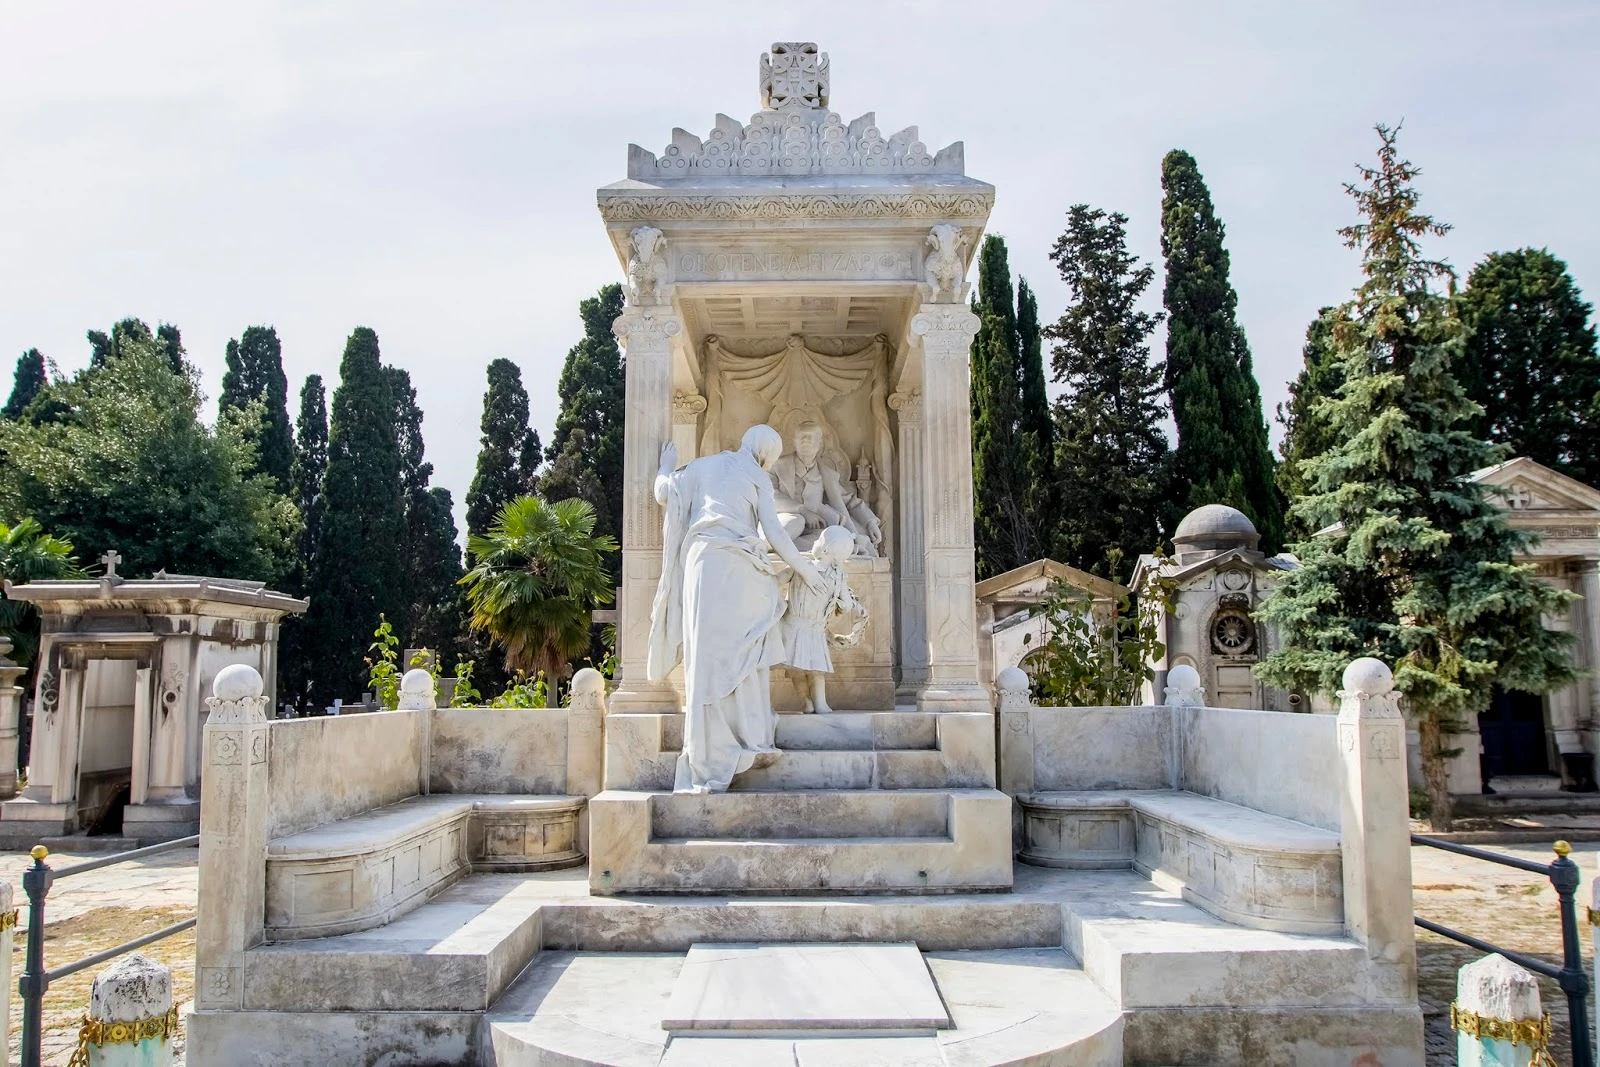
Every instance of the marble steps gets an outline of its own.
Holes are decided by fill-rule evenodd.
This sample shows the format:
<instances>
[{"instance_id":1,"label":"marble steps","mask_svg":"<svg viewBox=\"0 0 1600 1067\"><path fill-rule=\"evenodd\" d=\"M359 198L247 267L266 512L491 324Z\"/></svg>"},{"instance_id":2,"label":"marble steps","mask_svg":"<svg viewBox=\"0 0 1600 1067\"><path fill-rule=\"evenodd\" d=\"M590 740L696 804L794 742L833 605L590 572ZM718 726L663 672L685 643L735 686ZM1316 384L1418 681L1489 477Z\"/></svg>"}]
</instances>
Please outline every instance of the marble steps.
<instances>
[{"instance_id":1,"label":"marble steps","mask_svg":"<svg viewBox=\"0 0 1600 1067\"><path fill-rule=\"evenodd\" d=\"M246 953L246 1010L317 1012L369 1010L445 1012L484 1011L539 952L544 941L542 911L550 901L541 897L537 884L515 876L470 876L386 926L333 937L297 940L255 947Z\"/></svg>"},{"instance_id":2,"label":"marble steps","mask_svg":"<svg viewBox=\"0 0 1600 1067\"><path fill-rule=\"evenodd\" d=\"M782 714L777 717L776 742L781 750L847 750L868 752L878 750L933 750L939 747L938 714L906 710L883 712L856 712L838 711L827 714Z\"/></svg>"},{"instance_id":3,"label":"marble steps","mask_svg":"<svg viewBox=\"0 0 1600 1067\"><path fill-rule=\"evenodd\" d=\"M839 893L989 891L1010 888L1012 867L1009 833L993 833L994 827L1009 828L1011 798L993 789L902 789L898 790L814 790L694 795L607 791L591 799L591 886L596 893L801 893L822 891Z\"/></svg>"},{"instance_id":4,"label":"marble steps","mask_svg":"<svg viewBox=\"0 0 1600 1067\"><path fill-rule=\"evenodd\" d=\"M683 962L682 954L550 952L540 957L485 1017L479 1040L484 1063L490 1067L752 1067L994 1067L1004 1064L1050 1064L1056 1067L1112 1067L1123 1063L1121 1011L1059 947L924 954L954 1026L925 1036L765 1036L671 1037L661 1029L662 1012Z\"/></svg>"},{"instance_id":5,"label":"marble steps","mask_svg":"<svg viewBox=\"0 0 1600 1067\"><path fill-rule=\"evenodd\" d=\"M935 789L954 785L981 786L985 782L950 780L955 777L943 753L935 749L843 750L797 749L782 752L770 765L757 767L736 776L731 786L731 792L802 790L864 790Z\"/></svg>"}]
</instances>

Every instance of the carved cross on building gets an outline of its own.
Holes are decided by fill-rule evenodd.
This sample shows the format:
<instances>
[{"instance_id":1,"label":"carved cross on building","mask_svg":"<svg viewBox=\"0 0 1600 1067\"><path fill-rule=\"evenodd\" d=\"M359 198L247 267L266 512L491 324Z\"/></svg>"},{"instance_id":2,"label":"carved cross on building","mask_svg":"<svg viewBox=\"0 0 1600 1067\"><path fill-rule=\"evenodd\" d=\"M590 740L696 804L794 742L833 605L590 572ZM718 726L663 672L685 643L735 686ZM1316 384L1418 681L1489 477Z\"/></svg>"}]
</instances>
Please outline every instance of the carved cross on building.
<instances>
[{"instance_id":1,"label":"carved cross on building","mask_svg":"<svg viewBox=\"0 0 1600 1067\"><path fill-rule=\"evenodd\" d=\"M116 550L109 550L98 559L106 566L104 577L117 580L116 565L124 560Z\"/></svg>"},{"instance_id":2,"label":"carved cross on building","mask_svg":"<svg viewBox=\"0 0 1600 1067\"><path fill-rule=\"evenodd\" d=\"M771 110L806 108L821 109L828 107L829 87L829 56L819 52L815 42L774 42L760 60L761 96L762 107Z\"/></svg>"},{"instance_id":3,"label":"carved cross on building","mask_svg":"<svg viewBox=\"0 0 1600 1067\"><path fill-rule=\"evenodd\" d=\"M1525 486L1515 485L1506 494L1511 510L1527 510L1533 505L1533 495Z\"/></svg>"}]
</instances>

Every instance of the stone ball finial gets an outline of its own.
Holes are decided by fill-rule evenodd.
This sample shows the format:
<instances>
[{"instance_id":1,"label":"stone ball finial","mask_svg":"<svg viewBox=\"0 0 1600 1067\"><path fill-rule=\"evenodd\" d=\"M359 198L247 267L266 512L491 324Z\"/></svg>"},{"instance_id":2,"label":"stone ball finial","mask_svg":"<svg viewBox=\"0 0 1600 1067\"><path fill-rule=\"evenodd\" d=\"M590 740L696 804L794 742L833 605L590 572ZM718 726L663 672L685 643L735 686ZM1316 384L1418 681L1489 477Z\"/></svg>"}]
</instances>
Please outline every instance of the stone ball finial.
<instances>
[{"instance_id":1,"label":"stone ball finial","mask_svg":"<svg viewBox=\"0 0 1600 1067\"><path fill-rule=\"evenodd\" d=\"M1373 657L1361 657L1351 662L1342 674L1342 690L1351 693L1359 693L1375 697L1388 695L1393 689L1394 685L1392 670L1382 661Z\"/></svg>"},{"instance_id":2,"label":"stone ball finial","mask_svg":"<svg viewBox=\"0 0 1600 1067\"><path fill-rule=\"evenodd\" d=\"M233 664L225 667L217 673L212 684L213 695L217 700L232 702L259 697L264 693L264 682L257 669L245 664Z\"/></svg>"},{"instance_id":3,"label":"stone ball finial","mask_svg":"<svg viewBox=\"0 0 1600 1067\"><path fill-rule=\"evenodd\" d=\"M1205 707L1205 691L1199 674L1195 667L1187 664L1179 664L1169 670L1164 696L1164 703L1168 706Z\"/></svg>"},{"instance_id":4,"label":"stone ball finial","mask_svg":"<svg viewBox=\"0 0 1600 1067\"><path fill-rule=\"evenodd\" d=\"M996 680L997 688L1004 692L1012 693L1021 692L1026 693L1030 685L1029 677L1020 667L1008 667L1001 671Z\"/></svg>"},{"instance_id":5,"label":"stone ball finial","mask_svg":"<svg viewBox=\"0 0 1600 1067\"><path fill-rule=\"evenodd\" d=\"M603 696L605 689L605 679L601 673L593 668L586 667L579 670L574 674L571 684L571 691L574 696L592 696L598 694Z\"/></svg>"},{"instance_id":6,"label":"stone ball finial","mask_svg":"<svg viewBox=\"0 0 1600 1067\"><path fill-rule=\"evenodd\" d=\"M405 672L400 684L401 693L412 694L424 694L432 692L434 687L434 680L431 673L427 670L422 668L414 668Z\"/></svg>"}]
</instances>

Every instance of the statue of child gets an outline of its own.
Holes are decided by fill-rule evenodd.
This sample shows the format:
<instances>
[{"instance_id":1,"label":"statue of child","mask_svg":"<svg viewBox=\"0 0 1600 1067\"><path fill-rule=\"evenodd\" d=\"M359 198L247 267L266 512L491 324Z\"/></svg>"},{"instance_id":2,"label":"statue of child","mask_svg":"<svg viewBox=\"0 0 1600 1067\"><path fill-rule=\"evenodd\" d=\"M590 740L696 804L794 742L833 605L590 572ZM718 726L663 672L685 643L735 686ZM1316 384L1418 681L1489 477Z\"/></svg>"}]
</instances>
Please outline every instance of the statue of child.
<instances>
[{"instance_id":1,"label":"statue of child","mask_svg":"<svg viewBox=\"0 0 1600 1067\"><path fill-rule=\"evenodd\" d=\"M826 701L826 675L834 670L829 646L852 647L861 642L867 618L866 609L850 590L843 564L854 553L856 537L850 530L834 524L821 531L809 554L822 581L816 590L803 584L791 582L787 607L782 622L785 662L805 674L807 683L806 712L826 713L833 711ZM853 618L852 630L846 635L830 634L826 626L837 614Z\"/></svg>"}]
</instances>

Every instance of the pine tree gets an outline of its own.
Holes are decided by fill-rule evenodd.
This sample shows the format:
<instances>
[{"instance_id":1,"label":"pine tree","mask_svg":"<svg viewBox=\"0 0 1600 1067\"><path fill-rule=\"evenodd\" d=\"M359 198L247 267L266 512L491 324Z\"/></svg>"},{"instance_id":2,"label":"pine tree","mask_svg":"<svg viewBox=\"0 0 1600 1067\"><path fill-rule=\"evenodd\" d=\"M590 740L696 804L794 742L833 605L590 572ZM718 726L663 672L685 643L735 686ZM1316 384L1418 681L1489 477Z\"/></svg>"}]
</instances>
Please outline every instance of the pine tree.
<instances>
[{"instance_id":1,"label":"pine tree","mask_svg":"<svg viewBox=\"0 0 1600 1067\"><path fill-rule=\"evenodd\" d=\"M19 357L16 364L12 391L0 415L8 419L18 419L28 405L48 384L45 359L38 349L30 348Z\"/></svg>"},{"instance_id":2,"label":"pine tree","mask_svg":"<svg viewBox=\"0 0 1600 1067\"><path fill-rule=\"evenodd\" d=\"M1021 423L1020 346L1017 317L1005 239L991 234L985 238L979 257L979 286L972 306L980 321L971 354L972 423L975 537L978 576L997 575L1036 558L1037 539L1030 524L1027 477L1031 458L1025 453L1033 439L1023 440Z\"/></svg>"},{"instance_id":3,"label":"pine tree","mask_svg":"<svg viewBox=\"0 0 1600 1067\"><path fill-rule=\"evenodd\" d=\"M1283 507L1274 480L1273 459L1248 343L1237 319L1237 296L1229 280L1229 256L1223 244L1224 231L1194 158L1186 152L1174 149L1163 160L1162 183L1164 192L1162 248L1166 261L1164 300L1168 321L1166 378L1178 440L1173 466L1173 500L1182 512L1209 503L1225 503L1243 510L1255 524L1268 551L1275 551L1283 537Z\"/></svg>"},{"instance_id":4,"label":"pine tree","mask_svg":"<svg viewBox=\"0 0 1600 1067\"><path fill-rule=\"evenodd\" d=\"M1303 463L1311 488L1294 506L1306 528L1329 531L1294 546L1302 565L1283 578L1259 614L1279 627L1285 644L1256 669L1264 680L1286 688L1333 691L1344 667L1356 656L1373 655L1390 662L1418 733L1433 828L1449 830L1452 810L1445 765L1449 737L1467 716L1487 707L1494 684L1539 693L1570 681L1569 636L1544 629L1543 616L1562 614L1571 598L1511 561L1531 540L1508 525L1504 510L1471 475L1502 451L1473 436L1469 426L1480 410L1465 394L1452 372L1466 333L1450 299L1436 290L1437 279L1451 277L1449 265L1425 258L1421 242L1448 229L1418 211L1417 168L1397 155L1395 132L1381 125L1377 166L1359 168L1362 182L1345 187L1357 203L1360 221L1340 232L1348 246L1361 252L1364 280L1333 325L1333 344L1344 378L1337 395L1316 408L1335 436L1331 449Z\"/></svg>"},{"instance_id":5,"label":"pine tree","mask_svg":"<svg viewBox=\"0 0 1600 1067\"><path fill-rule=\"evenodd\" d=\"M294 442L287 409L288 385L282 364L280 340L272 326L252 326L245 330L240 339L229 341L226 348L224 373L219 409L244 409L251 401L261 400L264 410L256 446L258 455L258 470L273 477L282 492L289 492L292 485L291 467L294 459Z\"/></svg>"},{"instance_id":6,"label":"pine tree","mask_svg":"<svg viewBox=\"0 0 1600 1067\"><path fill-rule=\"evenodd\" d=\"M1468 396L1485 409L1471 424L1475 435L1508 447L1512 455L1525 456L1592 485L1600 479L1600 359L1596 350L1596 330L1589 322L1592 307L1584 301L1564 262L1542 248L1493 253L1473 269L1459 298L1460 314L1469 333L1457 373Z\"/></svg>"},{"instance_id":7,"label":"pine tree","mask_svg":"<svg viewBox=\"0 0 1600 1067\"><path fill-rule=\"evenodd\" d=\"M588 501L595 510L595 535L621 538L622 466L625 407L624 361L611 326L623 309L622 287L612 283L579 303L579 314L584 326L584 337L569 350L557 387L561 404L552 438L545 454L550 466L537 481L538 490L548 501L576 498ZM614 580L618 575L619 560L614 553L603 560Z\"/></svg>"},{"instance_id":8,"label":"pine tree","mask_svg":"<svg viewBox=\"0 0 1600 1067\"><path fill-rule=\"evenodd\" d=\"M1019 276L1017 291L1017 326L1020 359L1021 403L1019 426L1023 452L1024 480L1030 529L1035 538L1034 553L1043 555L1050 550L1058 514L1054 502L1055 477L1054 468L1054 425L1047 393L1041 327L1036 296L1025 280Z\"/></svg>"},{"instance_id":9,"label":"pine tree","mask_svg":"<svg viewBox=\"0 0 1600 1067\"><path fill-rule=\"evenodd\" d=\"M397 619L403 609L403 558L397 550L406 540L402 460L396 434L394 380L381 363L378 338L370 328L359 327L351 334L342 359L340 384L333 397L324 488L325 503L313 572L313 596L306 627L317 697L354 696L364 682L363 656L380 613Z\"/></svg>"},{"instance_id":10,"label":"pine tree","mask_svg":"<svg viewBox=\"0 0 1600 1067\"><path fill-rule=\"evenodd\" d=\"M1323 453L1333 444L1333 433L1319 410L1322 400L1336 395L1343 380L1342 370L1333 346L1333 329L1338 317L1337 309L1325 306L1308 326L1302 354L1302 369L1289 387L1290 398L1286 407L1279 405L1278 420L1286 429L1275 477L1280 491L1291 504L1308 490L1308 481L1302 468L1304 460ZM1286 517L1286 527L1294 539L1303 539L1316 531L1304 529L1292 511Z\"/></svg>"},{"instance_id":11,"label":"pine tree","mask_svg":"<svg viewBox=\"0 0 1600 1067\"><path fill-rule=\"evenodd\" d=\"M1162 426L1162 366L1150 360L1149 338L1162 316L1138 310L1137 304L1155 275L1126 250L1126 216L1078 205L1070 209L1068 227L1050 253L1072 295L1068 310L1045 333L1053 340L1052 365L1054 380L1068 385L1055 410L1057 501L1060 513L1054 552L1056 559L1109 578L1118 578L1117 569L1157 543L1161 535L1157 514L1170 458Z\"/></svg>"},{"instance_id":12,"label":"pine tree","mask_svg":"<svg viewBox=\"0 0 1600 1067\"><path fill-rule=\"evenodd\" d=\"M488 387L484 397L480 445L475 474L466 496L468 536L482 536L505 503L528 491L523 472L523 456L531 451L528 395L522 384L520 369L511 360L495 359L487 367Z\"/></svg>"},{"instance_id":13,"label":"pine tree","mask_svg":"<svg viewBox=\"0 0 1600 1067\"><path fill-rule=\"evenodd\" d=\"M295 565L285 583L286 591L301 597L308 595L311 576L315 573L316 552L326 505L323 486L328 457L328 419L325 391L321 375L309 375L301 388L294 454L291 470L292 496L302 519L296 550ZM302 709L315 688L305 617L293 616L283 619L280 632L280 691L284 701Z\"/></svg>"}]
</instances>

